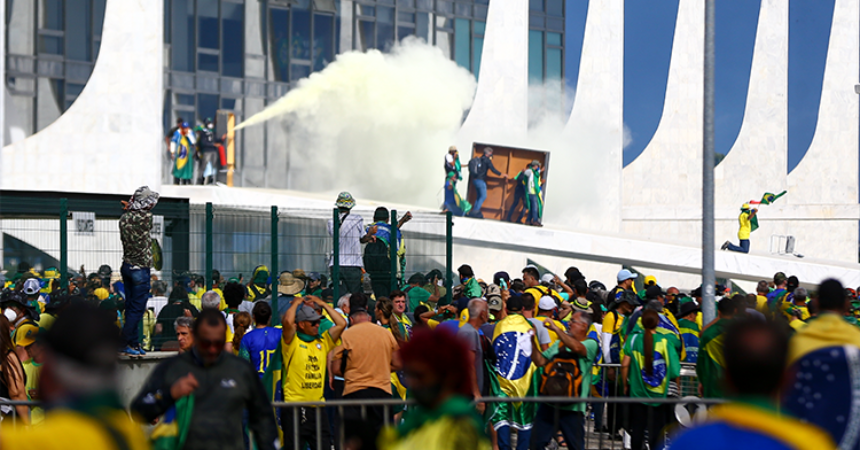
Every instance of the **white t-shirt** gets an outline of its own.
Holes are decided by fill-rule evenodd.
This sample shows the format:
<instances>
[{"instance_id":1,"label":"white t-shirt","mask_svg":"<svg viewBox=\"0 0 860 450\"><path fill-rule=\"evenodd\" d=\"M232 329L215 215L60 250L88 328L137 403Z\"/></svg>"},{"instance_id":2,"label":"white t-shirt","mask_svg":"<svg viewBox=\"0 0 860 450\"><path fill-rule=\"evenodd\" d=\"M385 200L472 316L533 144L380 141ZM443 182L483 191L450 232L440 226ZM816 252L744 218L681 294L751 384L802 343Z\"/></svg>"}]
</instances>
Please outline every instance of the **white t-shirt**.
<instances>
[{"instance_id":1,"label":"white t-shirt","mask_svg":"<svg viewBox=\"0 0 860 450\"><path fill-rule=\"evenodd\" d=\"M363 267L362 250L360 239L365 234L363 220L360 216L350 213L343 220L340 226L340 240L339 244L340 262L340 266L349 267ZM333 235L333 222L331 219L327 222L329 236ZM330 268L335 263L332 257L329 264Z\"/></svg>"}]
</instances>

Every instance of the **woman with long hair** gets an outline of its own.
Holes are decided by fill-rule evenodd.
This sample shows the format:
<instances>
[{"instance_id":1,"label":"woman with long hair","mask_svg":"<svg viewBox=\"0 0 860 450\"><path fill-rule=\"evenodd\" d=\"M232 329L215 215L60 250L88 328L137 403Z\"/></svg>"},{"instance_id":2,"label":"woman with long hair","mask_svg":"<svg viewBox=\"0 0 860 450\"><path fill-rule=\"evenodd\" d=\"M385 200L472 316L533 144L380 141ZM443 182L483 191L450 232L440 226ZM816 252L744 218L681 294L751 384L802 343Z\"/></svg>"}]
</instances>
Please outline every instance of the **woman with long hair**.
<instances>
[{"instance_id":1,"label":"woman with long hair","mask_svg":"<svg viewBox=\"0 0 860 450\"><path fill-rule=\"evenodd\" d=\"M6 332L0 332L0 366L0 398L18 401L28 401L26 389L26 378L23 365L15 350L15 346L12 341L10 333ZM29 424L29 407L25 405L17 405L16 409L18 420L22 420L24 424ZM4 315L0 314L0 330L8 330L11 326L8 320ZM8 417L12 414L0 413L0 416Z\"/></svg>"},{"instance_id":2,"label":"woman with long hair","mask_svg":"<svg viewBox=\"0 0 860 450\"><path fill-rule=\"evenodd\" d=\"M247 312L243 311L241 312L235 313L233 320L234 328L234 334L232 342L233 344L233 354L238 355L242 339L247 330L251 327L252 320L251 315Z\"/></svg>"},{"instance_id":3,"label":"woman with long hair","mask_svg":"<svg viewBox=\"0 0 860 450\"><path fill-rule=\"evenodd\" d=\"M660 320L658 313L653 310L644 310L641 321L645 333L636 333L629 336L624 347L621 373L625 391L630 397L643 399L654 398L667 398L670 380L678 379L680 372L680 359L675 347L666 336L655 332ZM632 442L632 450L643 450L644 433L647 427L649 448L655 449L660 442L669 412L669 406L645 402L629 404L628 417Z\"/></svg>"}]
</instances>

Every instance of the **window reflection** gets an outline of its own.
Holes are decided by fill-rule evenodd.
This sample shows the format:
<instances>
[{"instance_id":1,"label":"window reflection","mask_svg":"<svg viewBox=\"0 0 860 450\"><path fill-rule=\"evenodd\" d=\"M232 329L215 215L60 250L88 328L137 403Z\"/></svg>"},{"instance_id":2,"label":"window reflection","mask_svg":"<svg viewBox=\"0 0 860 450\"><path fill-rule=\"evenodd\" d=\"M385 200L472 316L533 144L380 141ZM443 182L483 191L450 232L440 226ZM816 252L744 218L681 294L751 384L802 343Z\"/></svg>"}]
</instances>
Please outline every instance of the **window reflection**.
<instances>
[{"instance_id":1,"label":"window reflection","mask_svg":"<svg viewBox=\"0 0 860 450\"><path fill-rule=\"evenodd\" d=\"M302 9L297 7L293 7L292 14L292 30L291 55L295 58L305 60L311 60L311 25L310 27L311 13L306 9Z\"/></svg>"},{"instance_id":2,"label":"window reflection","mask_svg":"<svg viewBox=\"0 0 860 450\"><path fill-rule=\"evenodd\" d=\"M313 69L316 71L322 70L327 64L334 60L334 46L333 27L334 17L329 15L314 14L314 48Z\"/></svg>"},{"instance_id":3,"label":"window reflection","mask_svg":"<svg viewBox=\"0 0 860 450\"><path fill-rule=\"evenodd\" d=\"M244 14L244 6L239 4L227 3L222 3L222 13L223 40L221 52L222 58L222 75L224 76L240 78L243 77L244 42L244 26L243 22Z\"/></svg>"},{"instance_id":4,"label":"window reflection","mask_svg":"<svg viewBox=\"0 0 860 450\"><path fill-rule=\"evenodd\" d=\"M289 81L289 11L284 9L278 9L272 8L270 12L269 35L270 33L270 46L269 55L274 74L274 81Z\"/></svg>"},{"instance_id":5,"label":"window reflection","mask_svg":"<svg viewBox=\"0 0 860 450\"><path fill-rule=\"evenodd\" d=\"M197 0L198 22L198 39L197 46L201 48L218 49L219 47L218 7L218 0Z\"/></svg>"}]
</instances>

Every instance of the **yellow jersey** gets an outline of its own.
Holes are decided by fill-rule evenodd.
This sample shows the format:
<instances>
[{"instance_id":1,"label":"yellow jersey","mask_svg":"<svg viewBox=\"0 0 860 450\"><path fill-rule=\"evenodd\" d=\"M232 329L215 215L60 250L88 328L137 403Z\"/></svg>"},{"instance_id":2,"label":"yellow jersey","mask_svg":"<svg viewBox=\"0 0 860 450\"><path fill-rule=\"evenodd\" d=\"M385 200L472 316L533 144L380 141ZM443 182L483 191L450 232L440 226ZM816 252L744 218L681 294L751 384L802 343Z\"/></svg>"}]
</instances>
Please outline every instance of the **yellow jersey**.
<instances>
[{"instance_id":1,"label":"yellow jersey","mask_svg":"<svg viewBox=\"0 0 860 450\"><path fill-rule=\"evenodd\" d=\"M33 401L39 401L38 390L41 367L42 365L34 362L32 358L31 359L23 363L24 370L26 377L26 389L28 400ZM30 414L31 424L35 426L41 424L44 418L44 409L40 407L31 407Z\"/></svg>"},{"instance_id":2,"label":"yellow jersey","mask_svg":"<svg viewBox=\"0 0 860 450\"><path fill-rule=\"evenodd\" d=\"M88 415L65 409L58 409L47 413L43 424L37 427L21 427L13 428L12 421L5 421L0 432L0 449L23 449L30 448L44 450L61 450L85 448L89 450L115 450L119 447L114 439L99 420ZM150 443L139 424L133 422L125 411L117 410L108 415L105 420L124 440L129 450L150 450Z\"/></svg>"},{"instance_id":3,"label":"yellow jersey","mask_svg":"<svg viewBox=\"0 0 860 450\"><path fill-rule=\"evenodd\" d=\"M750 213L742 212L739 216L739 225L738 238L741 240L749 240L751 232L751 228Z\"/></svg>"},{"instance_id":4,"label":"yellow jersey","mask_svg":"<svg viewBox=\"0 0 860 450\"><path fill-rule=\"evenodd\" d=\"M326 371L327 353L336 346L330 334L327 330L320 338L310 342L305 342L296 334L288 344L282 340L281 345L284 364L284 373L290 375L282 378L284 397L284 401L323 401L324 388Z\"/></svg>"}]
</instances>

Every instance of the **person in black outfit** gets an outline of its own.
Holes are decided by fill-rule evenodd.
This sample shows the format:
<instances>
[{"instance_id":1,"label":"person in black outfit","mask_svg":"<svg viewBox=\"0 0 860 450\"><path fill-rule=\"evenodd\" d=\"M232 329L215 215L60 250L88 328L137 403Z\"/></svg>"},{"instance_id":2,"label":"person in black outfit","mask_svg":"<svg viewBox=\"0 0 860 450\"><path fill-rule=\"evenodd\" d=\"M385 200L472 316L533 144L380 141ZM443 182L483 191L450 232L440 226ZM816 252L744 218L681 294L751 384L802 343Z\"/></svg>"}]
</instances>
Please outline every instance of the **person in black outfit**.
<instances>
[{"instance_id":1,"label":"person in black outfit","mask_svg":"<svg viewBox=\"0 0 860 450\"><path fill-rule=\"evenodd\" d=\"M258 374L246 361L224 350L227 323L223 314L215 309L204 309L198 316L193 328L194 342L192 350L166 360L157 366L131 404L131 410L148 423L165 413L179 399L193 394L193 410L186 440L183 449L188 450L244 450L243 433L243 411L248 410L248 428L252 433L256 448L262 450L274 450L278 434L272 408Z\"/></svg>"},{"instance_id":2,"label":"person in black outfit","mask_svg":"<svg viewBox=\"0 0 860 450\"><path fill-rule=\"evenodd\" d=\"M490 147L484 147L482 156L478 158L473 158L469 163L470 180L477 192L477 198L474 206L468 217L483 218L481 211L482 206L487 197L487 187L486 180L488 171L492 171L493 173L506 179L508 178L507 174L504 175L495 168L492 163L493 149Z\"/></svg>"},{"instance_id":3,"label":"person in black outfit","mask_svg":"<svg viewBox=\"0 0 860 450\"><path fill-rule=\"evenodd\" d=\"M215 125L212 118L206 118L204 122L204 126L199 135L197 143L198 147L200 165L199 172L204 185L214 184L215 179L220 166L220 162L218 146L223 143L226 136L219 137L215 135Z\"/></svg>"}]
</instances>

